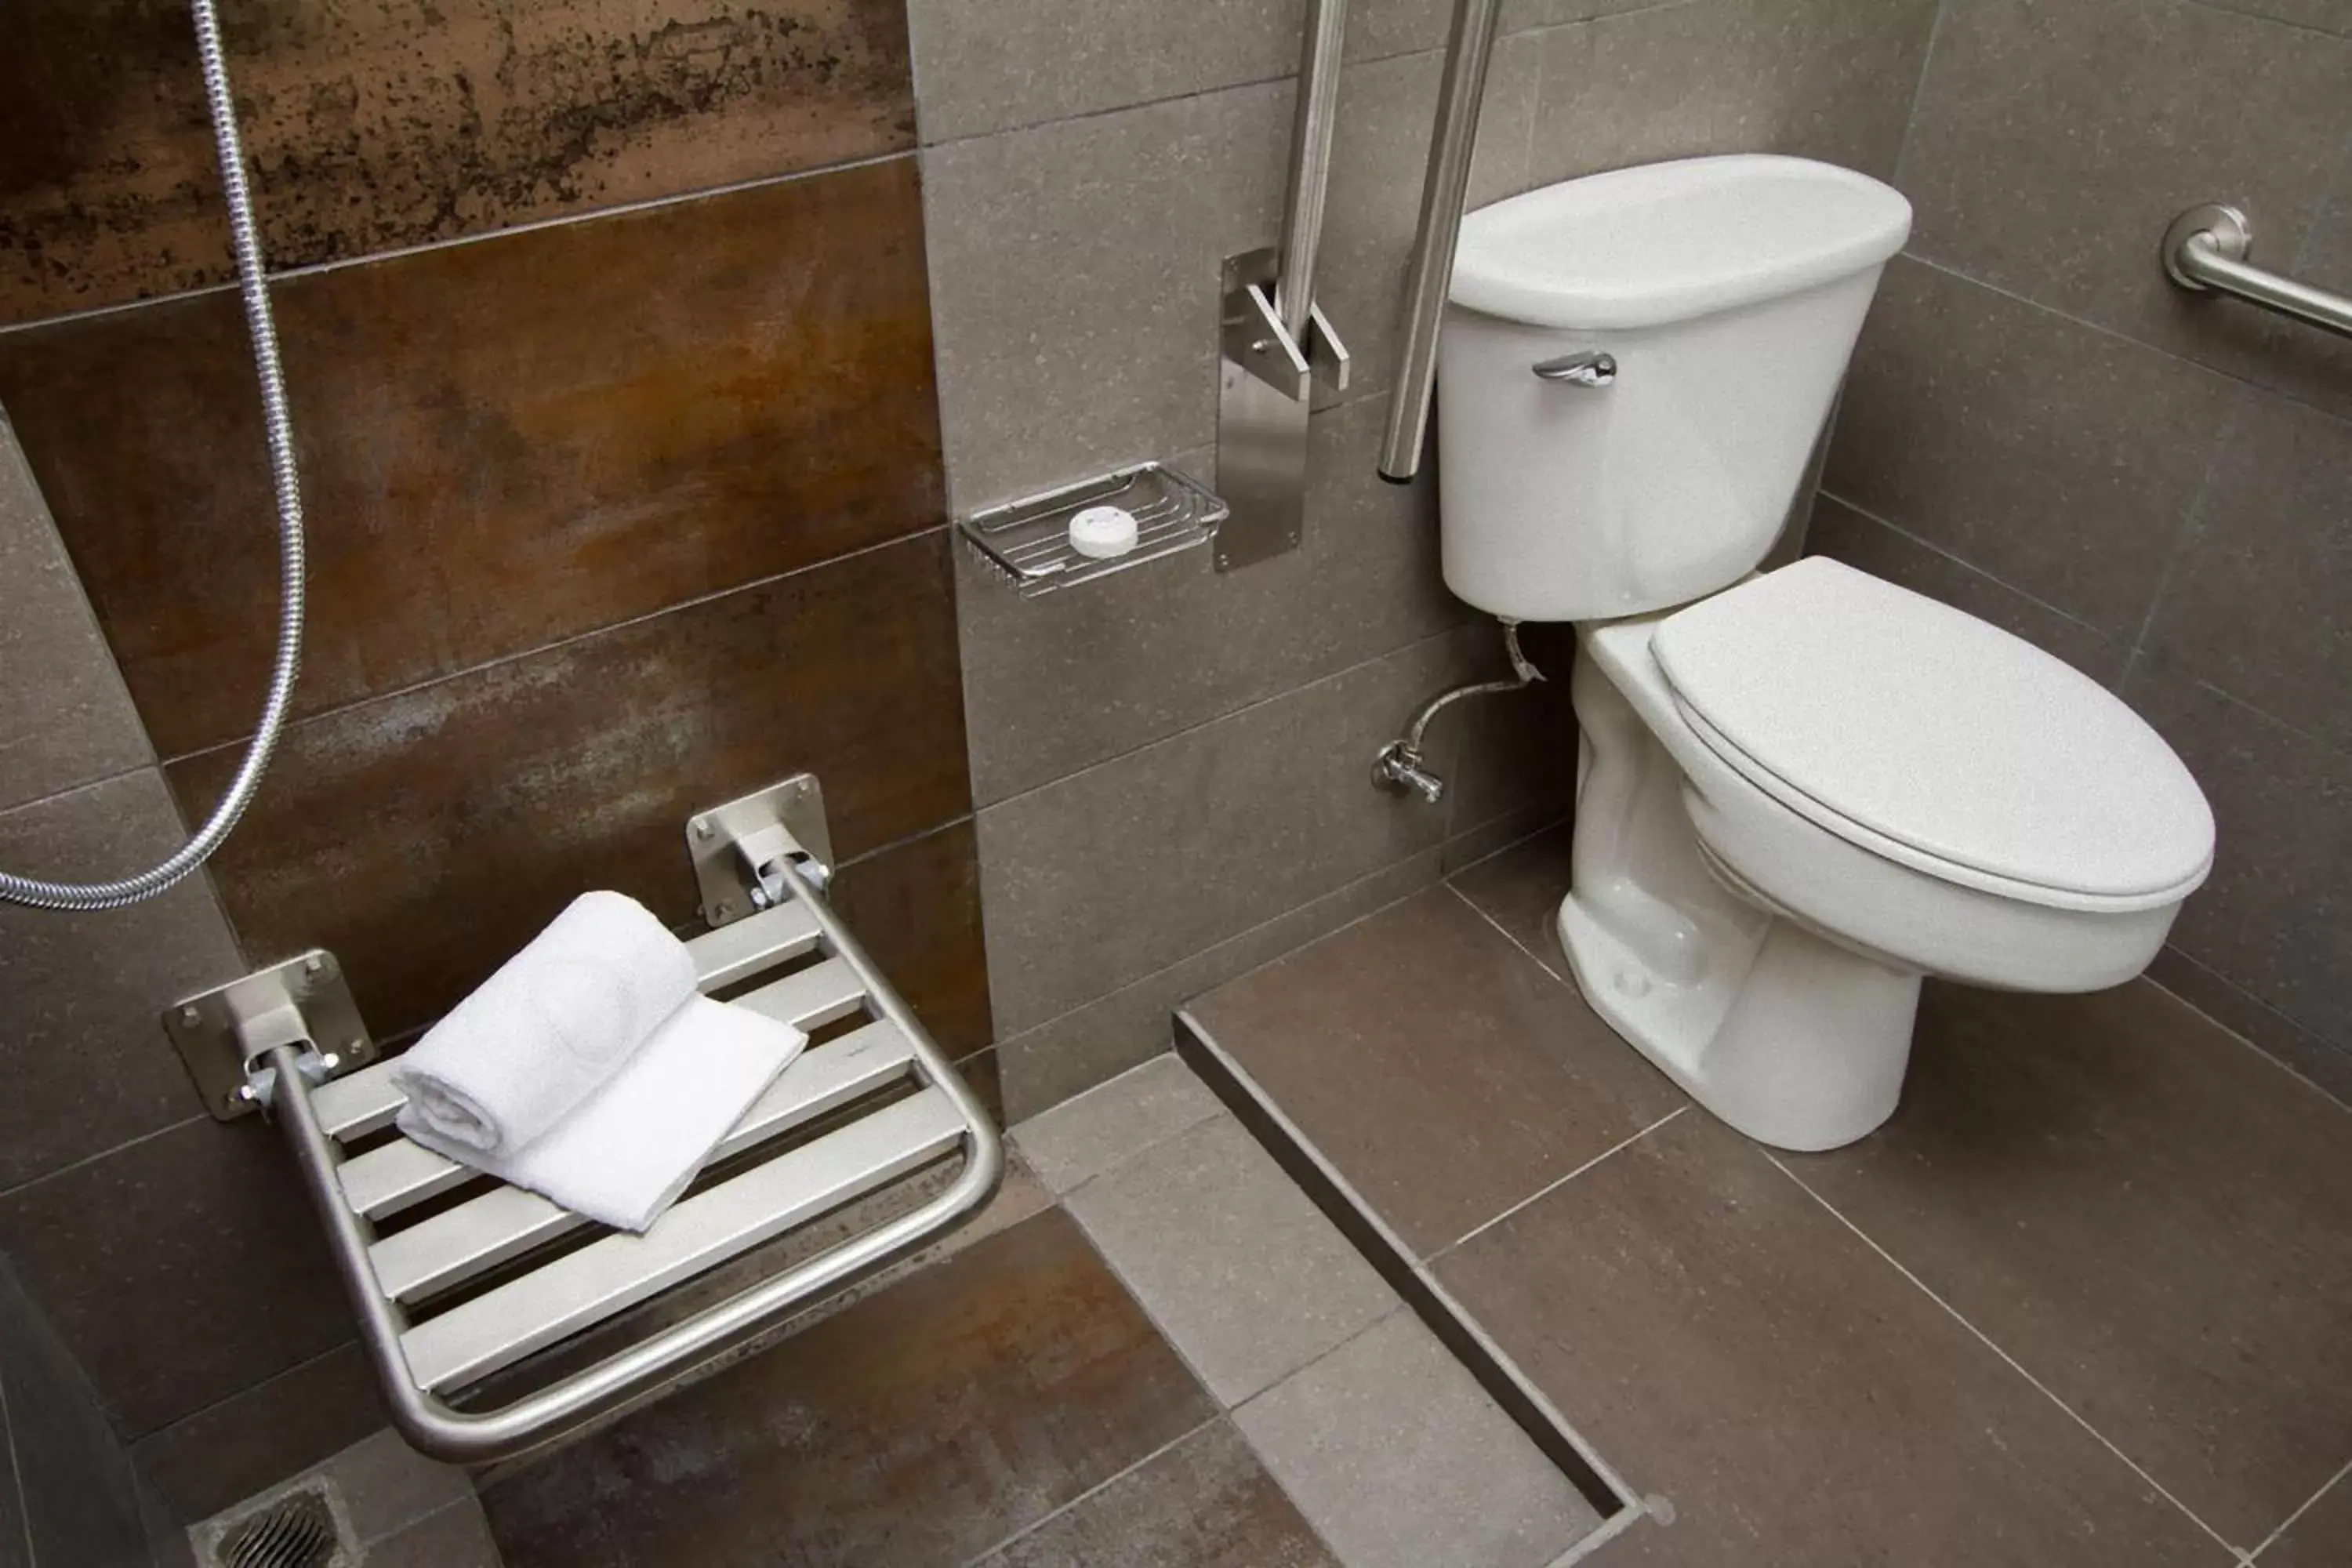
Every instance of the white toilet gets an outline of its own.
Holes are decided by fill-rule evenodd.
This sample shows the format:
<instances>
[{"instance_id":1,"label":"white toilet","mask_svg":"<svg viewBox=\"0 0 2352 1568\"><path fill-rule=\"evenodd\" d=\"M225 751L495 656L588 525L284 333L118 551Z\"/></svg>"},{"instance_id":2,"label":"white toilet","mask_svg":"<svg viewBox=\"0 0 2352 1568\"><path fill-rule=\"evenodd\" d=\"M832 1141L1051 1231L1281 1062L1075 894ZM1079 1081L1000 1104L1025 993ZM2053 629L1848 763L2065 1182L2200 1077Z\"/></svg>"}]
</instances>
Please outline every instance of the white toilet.
<instances>
[{"instance_id":1,"label":"white toilet","mask_svg":"<svg viewBox=\"0 0 2352 1568\"><path fill-rule=\"evenodd\" d=\"M1498 617L1576 622L1580 647L1571 689L1581 734L1570 890L1559 913L1559 939L1586 1000L1621 1034L1719 1118L1761 1142L1799 1151L1832 1148L1864 1136L1892 1114L1899 1096L1923 974L2024 991L2073 992L2115 985L2141 972L2211 864L2213 821L2198 785L2168 744L2113 694L2058 659L1974 617L1823 558L1752 574L1778 535L1886 260L1906 237L1910 207L1892 188L1850 171L1791 158L1732 155L1630 169L1536 190L1465 220L1439 360L1444 575L1455 595Z\"/></svg>"}]
</instances>

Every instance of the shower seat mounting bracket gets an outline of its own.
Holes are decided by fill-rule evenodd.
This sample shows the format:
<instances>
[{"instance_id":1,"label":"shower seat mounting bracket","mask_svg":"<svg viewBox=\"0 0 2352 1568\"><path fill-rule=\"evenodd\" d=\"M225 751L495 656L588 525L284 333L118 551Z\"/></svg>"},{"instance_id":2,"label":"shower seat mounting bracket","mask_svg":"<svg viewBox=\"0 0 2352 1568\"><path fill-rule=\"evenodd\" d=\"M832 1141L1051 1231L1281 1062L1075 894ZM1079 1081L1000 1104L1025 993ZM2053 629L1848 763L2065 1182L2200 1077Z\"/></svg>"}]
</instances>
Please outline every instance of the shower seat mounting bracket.
<instances>
[{"instance_id":1,"label":"shower seat mounting bracket","mask_svg":"<svg viewBox=\"0 0 2352 1568\"><path fill-rule=\"evenodd\" d=\"M181 1001L164 1012L162 1023L214 1117L224 1121L244 1117L268 1104L274 1071L262 1060L274 1047L293 1047L314 1081L352 1071L375 1060L378 1053L333 953L313 950Z\"/></svg>"},{"instance_id":2,"label":"shower seat mounting bracket","mask_svg":"<svg viewBox=\"0 0 2352 1568\"><path fill-rule=\"evenodd\" d=\"M787 897L782 867L788 864L819 892L824 891L832 878L834 860L821 786L814 773L803 773L693 816L687 827L687 842L698 884L705 922L715 929L772 907Z\"/></svg>"}]
</instances>

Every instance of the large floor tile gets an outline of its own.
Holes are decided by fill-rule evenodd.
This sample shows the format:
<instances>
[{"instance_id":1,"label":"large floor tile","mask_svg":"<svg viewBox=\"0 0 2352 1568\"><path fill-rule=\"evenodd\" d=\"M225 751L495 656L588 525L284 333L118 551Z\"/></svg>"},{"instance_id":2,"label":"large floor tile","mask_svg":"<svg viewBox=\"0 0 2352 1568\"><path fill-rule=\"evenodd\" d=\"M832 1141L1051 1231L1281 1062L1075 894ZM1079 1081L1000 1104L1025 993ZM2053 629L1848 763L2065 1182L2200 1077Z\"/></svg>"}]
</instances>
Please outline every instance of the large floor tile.
<instances>
[{"instance_id":1,"label":"large floor tile","mask_svg":"<svg viewBox=\"0 0 2352 1568\"><path fill-rule=\"evenodd\" d=\"M1740 1137L1693 1112L1613 1155L1439 1261L1440 1280L1638 1492L1672 1507L1652 1561L1694 1563L1900 1563L1908 1568L2031 1563L2041 1568L2228 1564L2230 1554Z\"/></svg>"},{"instance_id":2,"label":"large floor tile","mask_svg":"<svg viewBox=\"0 0 2352 1568\"><path fill-rule=\"evenodd\" d=\"M1557 914L1572 883L1573 824L1562 824L1513 845L1454 874L1448 880L1454 891L1506 932L1532 959L1566 984L1574 984L1558 933Z\"/></svg>"},{"instance_id":3,"label":"large floor tile","mask_svg":"<svg viewBox=\"0 0 2352 1568\"><path fill-rule=\"evenodd\" d=\"M714 1568L781 1563L879 1567L960 1563L1031 1525L1213 1416L1216 1409L1065 1215L1042 1214L903 1281L769 1351L486 1489L484 1502L509 1568Z\"/></svg>"},{"instance_id":4,"label":"large floor tile","mask_svg":"<svg viewBox=\"0 0 2352 1568\"><path fill-rule=\"evenodd\" d=\"M1683 1097L1584 1006L1583 1002L1448 889L1431 889L1200 999L1188 1011L1419 1255L1433 1253L1676 1109Z\"/></svg>"},{"instance_id":5,"label":"large floor tile","mask_svg":"<svg viewBox=\"0 0 2352 1568\"><path fill-rule=\"evenodd\" d=\"M1492 1568L1542 1568L1598 1526L1600 1518L1583 1498L1411 1312L1402 1310L1244 1406L1234 1417L1266 1465L1349 1568L1425 1568L1439 1563Z\"/></svg>"},{"instance_id":6,"label":"large floor tile","mask_svg":"<svg viewBox=\"0 0 2352 1568\"><path fill-rule=\"evenodd\" d=\"M2242 1547L2253 1547L2352 1455L2352 1346L2342 1331L2352 1293L2352 1113L2270 1065L2170 994L2143 982L2083 997L2020 996L1936 985L1927 993L1902 1109L1881 1132L1840 1152L1789 1159L1799 1176L2222 1535Z\"/></svg>"},{"instance_id":7,"label":"large floor tile","mask_svg":"<svg viewBox=\"0 0 2352 1568\"><path fill-rule=\"evenodd\" d=\"M133 1458L160 1510L178 1526L211 1517L293 1475L349 1450L383 1425L376 1381L366 1354L355 1342L348 1342L150 1434L132 1447Z\"/></svg>"},{"instance_id":8,"label":"large floor tile","mask_svg":"<svg viewBox=\"0 0 2352 1568\"><path fill-rule=\"evenodd\" d=\"M748 7L714 0L601 0L597 5L513 5L502 0L439 0L435 4L332 5L226 20L225 41L269 258L278 268L342 258L860 157L910 144L914 133L905 11L898 0L788 0ZM0 212L0 320L25 319L224 279L232 270L193 42L184 11L35 0L0 10L0 100L11 104L12 169Z\"/></svg>"},{"instance_id":9,"label":"large floor tile","mask_svg":"<svg viewBox=\"0 0 2352 1568\"><path fill-rule=\"evenodd\" d=\"M301 453L310 534L309 635L297 711L314 714L931 528L943 511L919 199L913 159L902 158L683 203L305 275L274 288ZM168 758L241 736L254 725L273 653L279 583L250 352L234 293L213 293L135 310L70 319L10 337L0 390L158 750Z\"/></svg>"},{"instance_id":10,"label":"large floor tile","mask_svg":"<svg viewBox=\"0 0 2352 1568\"><path fill-rule=\"evenodd\" d=\"M1222 1111L1220 1101L1171 1051L1159 1056L1021 1124L1012 1132L1015 1142L1034 1170L1056 1195L1066 1193Z\"/></svg>"},{"instance_id":11,"label":"large floor tile","mask_svg":"<svg viewBox=\"0 0 2352 1568\"><path fill-rule=\"evenodd\" d=\"M1076 1503L1033 1532L981 1560L975 1568L1341 1568L1230 1423L1219 1420Z\"/></svg>"},{"instance_id":12,"label":"large floor tile","mask_svg":"<svg viewBox=\"0 0 2352 1568\"><path fill-rule=\"evenodd\" d=\"M2286 1529L2281 1537L2261 1552L2258 1561L2263 1568L2332 1568L2352 1559L2352 1477L2339 1477L2332 1487Z\"/></svg>"},{"instance_id":13,"label":"large floor tile","mask_svg":"<svg viewBox=\"0 0 2352 1568\"><path fill-rule=\"evenodd\" d=\"M1223 1405L1237 1405L1368 1327L1400 1304L1371 1268L1236 1120L1219 1114L1192 1127L1070 1194L1064 1202L1150 1315Z\"/></svg>"}]
</instances>

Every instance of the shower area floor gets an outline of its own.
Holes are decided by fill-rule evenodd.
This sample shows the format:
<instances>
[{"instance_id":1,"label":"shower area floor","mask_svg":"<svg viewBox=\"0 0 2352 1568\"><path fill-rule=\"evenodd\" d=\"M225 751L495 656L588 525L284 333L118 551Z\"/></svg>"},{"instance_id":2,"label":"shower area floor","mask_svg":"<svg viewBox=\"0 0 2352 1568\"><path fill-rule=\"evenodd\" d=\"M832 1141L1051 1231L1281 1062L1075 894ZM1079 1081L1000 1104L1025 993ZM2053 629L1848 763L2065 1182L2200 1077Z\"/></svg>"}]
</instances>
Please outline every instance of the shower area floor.
<instances>
[{"instance_id":1,"label":"shower area floor","mask_svg":"<svg viewBox=\"0 0 2352 1568\"><path fill-rule=\"evenodd\" d=\"M353 1517L418 1516L366 1548L373 1568L733 1568L737 1564L1142 1568L1537 1568L1568 1563L1638 1565L2342 1564L2352 1552L2352 1113L2148 982L2084 998L2021 997L1929 986L1905 1105L1887 1128L1849 1150L1804 1157L1764 1150L1712 1121L1582 1007L1549 931L1567 877L1565 835L1546 833L1197 1000L1177 1021L1178 1049L1013 1130L1006 1185L977 1222L898 1277L866 1287L785 1340L551 1456L466 1482L380 1436L341 1458Z\"/></svg>"}]
</instances>

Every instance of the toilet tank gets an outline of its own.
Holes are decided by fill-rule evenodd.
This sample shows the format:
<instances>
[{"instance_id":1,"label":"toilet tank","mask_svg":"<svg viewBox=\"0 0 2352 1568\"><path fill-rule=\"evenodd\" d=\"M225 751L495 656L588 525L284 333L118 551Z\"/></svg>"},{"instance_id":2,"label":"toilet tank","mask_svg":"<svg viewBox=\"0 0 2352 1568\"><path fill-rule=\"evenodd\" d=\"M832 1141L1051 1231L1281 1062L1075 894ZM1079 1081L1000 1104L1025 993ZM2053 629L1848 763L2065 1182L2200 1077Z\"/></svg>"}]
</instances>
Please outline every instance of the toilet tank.
<instances>
[{"instance_id":1,"label":"toilet tank","mask_svg":"<svg viewBox=\"0 0 2352 1568\"><path fill-rule=\"evenodd\" d=\"M1830 408L1884 265L1907 237L1911 208L1890 186L1852 171L1797 158L1737 154L1629 168L1542 188L1470 214L1463 226L1439 355L1439 458L1444 575L1454 595L1488 613L1520 620L1583 620L1619 616L1692 601L1738 581L1772 547ZM1611 356L1615 374L1605 385L1539 377L1533 367L1587 351Z\"/></svg>"}]
</instances>

